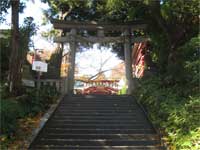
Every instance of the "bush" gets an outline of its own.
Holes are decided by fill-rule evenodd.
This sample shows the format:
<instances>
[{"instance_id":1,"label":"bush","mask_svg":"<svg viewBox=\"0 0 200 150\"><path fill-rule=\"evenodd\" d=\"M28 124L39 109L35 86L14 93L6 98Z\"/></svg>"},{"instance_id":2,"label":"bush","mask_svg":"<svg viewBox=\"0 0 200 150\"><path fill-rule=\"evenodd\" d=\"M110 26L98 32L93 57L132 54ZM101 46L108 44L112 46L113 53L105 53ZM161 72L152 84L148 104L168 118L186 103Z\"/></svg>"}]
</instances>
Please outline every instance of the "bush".
<instances>
[{"instance_id":1,"label":"bush","mask_svg":"<svg viewBox=\"0 0 200 150\"><path fill-rule=\"evenodd\" d=\"M121 95L127 94L127 87L125 86L123 86L122 89L119 90L118 94Z\"/></svg>"},{"instance_id":2,"label":"bush","mask_svg":"<svg viewBox=\"0 0 200 150\"><path fill-rule=\"evenodd\" d=\"M199 122L200 118L200 97L198 93L193 92L193 96L190 94L186 95L181 93L184 93L185 86L176 85L172 86L168 86L164 85L162 80L158 78L151 78L144 81L140 81L140 87L136 93L138 100L145 108L148 113L150 118L155 125L163 130L167 135L167 139L170 144L177 149L199 149L198 144L200 143L199 139L200 135L200 126ZM192 91L192 89L189 90ZM188 84L190 83L185 83Z\"/></svg>"},{"instance_id":3,"label":"bush","mask_svg":"<svg viewBox=\"0 0 200 150\"><path fill-rule=\"evenodd\" d=\"M50 86L45 86L38 91L37 89L33 89L27 88L25 93L22 96L10 99L1 99L0 115L1 117L1 134L6 134L9 136L15 133L17 126L17 119L22 118L29 115L33 116L40 112L44 112L45 110L49 108L50 104L51 104L55 101L59 94L54 87Z\"/></svg>"},{"instance_id":4,"label":"bush","mask_svg":"<svg viewBox=\"0 0 200 150\"><path fill-rule=\"evenodd\" d=\"M20 115L20 106L18 102L13 99L6 99L8 100L1 99L0 111L1 121L1 134L7 134L12 135L14 133L17 126L17 120Z\"/></svg>"},{"instance_id":5,"label":"bush","mask_svg":"<svg viewBox=\"0 0 200 150\"><path fill-rule=\"evenodd\" d=\"M47 109L50 105L51 104L55 101L59 94L56 89L52 86L43 86L39 91L36 89L27 89L26 92L26 97L22 98L19 100L21 104L23 110L27 113L33 115L37 114L38 112L42 112Z\"/></svg>"},{"instance_id":6,"label":"bush","mask_svg":"<svg viewBox=\"0 0 200 150\"><path fill-rule=\"evenodd\" d=\"M199 50L199 44L200 36L198 36L193 38L188 42L184 45L178 49L179 54L181 62L179 67L183 70L180 71L184 74L176 74L176 78L179 80L174 80L170 74L163 74L156 77L154 76L150 78L144 78L140 80L140 85L136 92L136 96L139 102L144 106L148 113L153 123L162 130L166 133L167 139L171 145L173 150L174 149L195 150L200 149L200 95L199 90L200 72L199 65L200 67ZM176 66L174 69L178 68Z\"/></svg>"},{"instance_id":7,"label":"bush","mask_svg":"<svg viewBox=\"0 0 200 150\"><path fill-rule=\"evenodd\" d=\"M8 89L7 83L1 82L0 83L0 94L1 98L5 98L8 97L9 94Z\"/></svg>"}]
</instances>

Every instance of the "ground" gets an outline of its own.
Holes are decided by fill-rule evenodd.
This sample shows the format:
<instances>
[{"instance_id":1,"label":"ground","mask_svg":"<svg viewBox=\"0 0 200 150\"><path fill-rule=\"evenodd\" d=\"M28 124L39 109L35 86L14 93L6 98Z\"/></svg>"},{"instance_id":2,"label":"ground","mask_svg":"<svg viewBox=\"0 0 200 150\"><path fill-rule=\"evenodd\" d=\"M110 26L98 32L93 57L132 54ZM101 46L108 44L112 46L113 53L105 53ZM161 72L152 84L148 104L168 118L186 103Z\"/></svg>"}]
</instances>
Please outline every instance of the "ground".
<instances>
[{"instance_id":1,"label":"ground","mask_svg":"<svg viewBox=\"0 0 200 150\"><path fill-rule=\"evenodd\" d=\"M13 135L9 140L7 137L3 136L0 137L0 140L2 144L1 146L2 150L6 149L7 150L19 150L27 149L28 146L27 139L29 139L34 129L38 128L39 124L40 124L40 120L43 115L42 113L38 113L36 116L32 117L28 117L21 119L17 120L19 121L19 128L17 130L15 135Z\"/></svg>"}]
</instances>

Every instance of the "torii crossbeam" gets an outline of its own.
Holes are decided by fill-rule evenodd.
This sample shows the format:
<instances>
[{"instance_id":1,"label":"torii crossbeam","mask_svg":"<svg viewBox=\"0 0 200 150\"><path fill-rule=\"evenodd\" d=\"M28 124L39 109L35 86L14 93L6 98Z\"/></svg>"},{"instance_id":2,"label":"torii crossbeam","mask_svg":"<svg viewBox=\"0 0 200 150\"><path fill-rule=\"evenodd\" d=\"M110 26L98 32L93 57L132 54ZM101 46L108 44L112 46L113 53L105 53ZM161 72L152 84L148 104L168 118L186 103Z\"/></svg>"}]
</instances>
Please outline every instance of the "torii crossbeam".
<instances>
[{"instance_id":1,"label":"torii crossbeam","mask_svg":"<svg viewBox=\"0 0 200 150\"><path fill-rule=\"evenodd\" d=\"M124 23L118 23L114 22L106 23L101 23L93 21L86 21L88 22L81 21L83 22L75 21L67 21L63 20L51 19L51 23L52 23L55 29L60 29L64 30L69 29L84 29L90 31L95 31L100 29L106 31L124 31L126 29L130 29L134 30L141 29L145 29L147 25L142 21L135 21Z\"/></svg>"}]
</instances>

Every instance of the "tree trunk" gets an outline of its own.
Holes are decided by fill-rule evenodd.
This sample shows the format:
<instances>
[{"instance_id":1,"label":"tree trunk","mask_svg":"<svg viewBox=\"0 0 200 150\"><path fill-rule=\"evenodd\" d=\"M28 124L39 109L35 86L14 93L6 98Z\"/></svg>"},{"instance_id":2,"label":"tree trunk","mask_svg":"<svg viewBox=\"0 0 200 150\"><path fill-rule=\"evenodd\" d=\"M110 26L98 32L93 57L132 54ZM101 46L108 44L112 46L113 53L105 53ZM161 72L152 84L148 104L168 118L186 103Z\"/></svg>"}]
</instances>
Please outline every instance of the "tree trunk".
<instances>
[{"instance_id":1,"label":"tree trunk","mask_svg":"<svg viewBox=\"0 0 200 150\"><path fill-rule=\"evenodd\" d=\"M156 22L157 26L156 25L153 31L154 32L158 32L160 28L161 30L161 32L165 37L165 43L166 43L161 49L159 53L159 57L160 69L159 67L160 73L166 73L167 71L168 61L168 57L171 50L172 46L171 32L169 27L168 27L167 23L164 19L161 14L161 10L160 1L151 1L149 9L150 13L151 18L152 16L152 21ZM159 33L158 33L159 35L161 34ZM156 27L159 27L159 29L158 28Z\"/></svg>"},{"instance_id":2,"label":"tree trunk","mask_svg":"<svg viewBox=\"0 0 200 150\"><path fill-rule=\"evenodd\" d=\"M13 0L11 1L12 11L12 30L11 28L12 36L12 49L10 57L9 72L9 91L14 94L16 94L18 93L20 88L19 89L21 82L21 67L20 62L19 45L19 0Z\"/></svg>"},{"instance_id":3,"label":"tree trunk","mask_svg":"<svg viewBox=\"0 0 200 150\"><path fill-rule=\"evenodd\" d=\"M64 47L64 43L58 43L57 46L58 61L57 61L58 75L59 79L61 76L61 71L62 63L63 53ZM66 16L66 14L67 16L70 11L71 13L71 9L68 9L70 10L64 13L62 11L61 14L59 17L60 20L64 20ZM60 31L59 36L62 36L63 32L64 31Z\"/></svg>"}]
</instances>

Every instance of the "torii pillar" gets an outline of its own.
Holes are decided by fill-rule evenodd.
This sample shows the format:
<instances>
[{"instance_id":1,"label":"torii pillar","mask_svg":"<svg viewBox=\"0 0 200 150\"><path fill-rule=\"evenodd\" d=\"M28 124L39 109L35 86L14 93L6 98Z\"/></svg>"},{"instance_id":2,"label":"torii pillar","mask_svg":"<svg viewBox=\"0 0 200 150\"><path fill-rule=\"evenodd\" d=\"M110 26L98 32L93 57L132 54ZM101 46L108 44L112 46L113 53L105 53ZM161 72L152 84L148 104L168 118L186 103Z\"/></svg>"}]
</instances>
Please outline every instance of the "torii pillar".
<instances>
[{"instance_id":1,"label":"torii pillar","mask_svg":"<svg viewBox=\"0 0 200 150\"><path fill-rule=\"evenodd\" d=\"M132 93L134 89L133 77L132 72L133 72L132 69L131 48L131 41L130 36L131 38L131 33L129 29L126 29L124 32L125 41L124 42L124 48L125 64L125 71L128 88L127 90L127 94L132 94Z\"/></svg>"},{"instance_id":2,"label":"torii pillar","mask_svg":"<svg viewBox=\"0 0 200 150\"><path fill-rule=\"evenodd\" d=\"M69 56L70 65L68 71L68 89L67 93L69 94L73 94L74 90L73 92L74 88L74 81L75 67L75 63L76 47L76 37L75 39L76 33L76 29L71 29L71 34L70 32L71 37L70 46L70 58Z\"/></svg>"}]
</instances>

